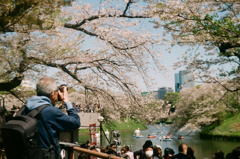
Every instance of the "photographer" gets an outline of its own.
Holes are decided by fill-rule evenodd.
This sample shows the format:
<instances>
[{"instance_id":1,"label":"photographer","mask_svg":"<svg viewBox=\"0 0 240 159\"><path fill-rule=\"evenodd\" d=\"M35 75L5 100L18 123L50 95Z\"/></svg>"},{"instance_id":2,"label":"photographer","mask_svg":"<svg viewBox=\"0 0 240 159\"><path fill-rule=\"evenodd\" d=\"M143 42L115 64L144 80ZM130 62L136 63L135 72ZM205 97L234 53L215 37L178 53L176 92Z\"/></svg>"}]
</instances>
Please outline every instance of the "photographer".
<instances>
[{"instance_id":1,"label":"photographer","mask_svg":"<svg viewBox=\"0 0 240 159\"><path fill-rule=\"evenodd\" d=\"M26 105L27 111L24 113L27 113L32 110L40 106L45 105L49 105L42 110L40 114L41 114L43 119L46 124L47 128L52 136L54 141L55 141L56 145L58 145L59 133L59 131L72 131L78 129L80 126L80 119L76 111L69 100L67 88L66 86L63 86L59 88L58 89L56 81L52 78L48 77L45 77L38 80L36 87L37 95L30 98L26 101ZM51 149L52 145L48 133L44 127L43 123L39 120L38 119L39 127L39 131L40 135L41 145L42 148L47 150L48 151ZM62 101L62 104L66 104L65 105L67 109L67 115L54 106L54 104L58 101ZM57 149L58 153L60 153L60 148Z\"/></svg>"}]
</instances>

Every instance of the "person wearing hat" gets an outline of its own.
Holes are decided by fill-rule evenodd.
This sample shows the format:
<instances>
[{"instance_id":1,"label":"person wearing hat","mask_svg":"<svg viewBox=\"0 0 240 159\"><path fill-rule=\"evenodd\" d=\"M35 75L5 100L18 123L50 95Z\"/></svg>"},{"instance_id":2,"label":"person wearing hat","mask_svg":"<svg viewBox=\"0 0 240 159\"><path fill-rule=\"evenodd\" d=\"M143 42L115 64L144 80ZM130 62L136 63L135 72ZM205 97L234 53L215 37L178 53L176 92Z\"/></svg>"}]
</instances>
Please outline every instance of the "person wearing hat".
<instances>
[{"instance_id":1,"label":"person wearing hat","mask_svg":"<svg viewBox=\"0 0 240 159\"><path fill-rule=\"evenodd\" d=\"M163 159L163 155L162 148L160 145L155 145L154 148L158 151L158 155L159 159Z\"/></svg>"},{"instance_id":2,"label":"person wearing hat","mask_svg":"<svg viewBox=\"0 0 240 159\"><path fill-rule=\"evenodd\" d=\"M154 148L153 147L152 141L150 140L148 140L144 143L143 148L144 149L139 150L134 152L134 159L159 159L158 156L158 151Z\"/></svg>"}]
</instances>

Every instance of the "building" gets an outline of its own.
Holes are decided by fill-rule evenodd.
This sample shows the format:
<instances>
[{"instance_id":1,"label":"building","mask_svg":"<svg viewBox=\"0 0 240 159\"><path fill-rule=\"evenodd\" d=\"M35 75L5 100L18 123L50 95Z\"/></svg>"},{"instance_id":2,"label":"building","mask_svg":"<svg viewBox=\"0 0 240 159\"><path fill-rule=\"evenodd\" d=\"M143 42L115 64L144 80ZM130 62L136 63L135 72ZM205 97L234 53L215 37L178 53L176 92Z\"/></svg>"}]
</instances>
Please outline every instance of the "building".
<instances>
[{"instance_id":1,"label":"building","mask_svg":"<svg viewBox=\"0 0 240 159\"><path fill-rule=\"evenodd\" d=\"M149 92L142 92L141 95L143 97L150 97L156 99L158 99L158 91L153 91Z\"/></svg>"},{"instance_id":2,"label":"building","mask_svg":"<svg viewBox=\"0 0 240 159\"><path fill-rule=\"evenodd\" d=\"M173 89L170 87L162 87L158 89L158 99L162 99L163 100L165 95L170 92L173 92Z\"/></svg>"},{"instance_id":3,"label":"building","mask_svg":"<svg viewBox=\"0 0 240 159\"><path fill-rule=\"evenodd\" d=\"M188 74L187 71L179 71L179 73L175 73L175 91L177 92L181 92L179 91L183 88L192 87L194 87L195 83L194 82L194 78L190 76L189 72Z\"/></svg>"}]
</instances>

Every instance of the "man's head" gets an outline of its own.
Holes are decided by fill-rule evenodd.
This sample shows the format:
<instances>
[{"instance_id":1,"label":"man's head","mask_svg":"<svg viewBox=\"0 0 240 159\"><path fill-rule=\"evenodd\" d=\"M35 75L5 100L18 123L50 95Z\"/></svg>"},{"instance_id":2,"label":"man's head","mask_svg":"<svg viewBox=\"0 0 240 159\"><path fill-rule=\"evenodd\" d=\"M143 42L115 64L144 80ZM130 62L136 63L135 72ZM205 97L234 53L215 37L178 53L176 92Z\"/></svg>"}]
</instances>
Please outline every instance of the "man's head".
<instances>
[{"instance_id":1,"label":"man's head","mask_svg":"<svg viewBox=\"0 0 240 159\"><path fill-rule=\"evenodd\" d=\"M40 79L39 79L36 86L37 95L40 96L44 96L49 97L51 101L53 104L58 101L58 95L59 91L55 79L54 79L50 77L45 77Z\"/></svg>"},{"instance_id":2,"label":"man's head","mask_svg":"<svg viewBox=\"0 0 240 159\"><path fill-rule=\"evenodd\" d=\"M178 148L179 152L184 152L182 153L187 154L187 148L188 148L186 144L180 144Z\"/></svg>"},{"instance_id":3,"label":"man's head","mask_svg":"<svg viewBox=\"0 0 240 159\"><path fill-rule=\"evenodd\" d=\"M170 156L173 156L175 152L174 151L173 149L169 148L165 148L164 151L164 157L166 158Z\"/></svg>"},{"instance_id":4,"label":"man's head","mask_svg":"<svg viewBox=\"0 0 240 159\"><path fill-rule=\"evenodd\" d=\"M129 149L130 151L129 146L125 146L126 150L129 151Z\"/></svg>"}]
</instances>

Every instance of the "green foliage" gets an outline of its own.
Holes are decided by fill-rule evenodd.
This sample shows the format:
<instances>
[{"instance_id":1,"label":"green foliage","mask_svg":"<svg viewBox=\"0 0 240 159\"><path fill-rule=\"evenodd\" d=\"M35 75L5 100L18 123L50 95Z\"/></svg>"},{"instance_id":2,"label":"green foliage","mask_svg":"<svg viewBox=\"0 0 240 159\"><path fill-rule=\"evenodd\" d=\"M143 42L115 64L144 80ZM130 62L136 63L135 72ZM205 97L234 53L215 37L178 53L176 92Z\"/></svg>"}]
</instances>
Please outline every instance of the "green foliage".
<instances>
[{"instance_id":1,"label":"green foliage","mask_svg":"<svg viewBox=\"0 0 240 159\"><path fill-rule=\"evenodd\" d=\"M200 89L200 86L202 85L197 85L196 88L199 89Z\"/></svg>"},{"instance_id":2,"label":"green foliage","mask_svg":"<svg viewBox=\"0 0 240 159\"><path fill-rule=\"evenodd\" d=\"M179 99L179 93L177 92L172 93L174 92L169 92L164 96L164 100L169 102L169 104L173 105L177 104L176 103Z\"/></svg>"},{"instance_id":3,"label":"green foliage","mask_svg":"<svg viewBox=\"0 0 240 159\"><path fill-rule=\"evenodd\" d=\"M147 126L133 119L127 118L129 119L122 119L119 121L112 121L107 123L103 123L103 127L104 131L108 130L110 131L117 130L126 131L130 131L138 129L138 128L142 130L147 129ZM87 128L85 129L79 129L79 133L82 134L87 134L89 133L89 129ZM101 129L97 128L97 132Z\"/></svg>"},{"instance_id":4,"label":"green foliage","mask_svg":"<svg viewBox=\"0 0 240 159\"><path fill-rule=\"evenodd\" d=\"M112 121L109 123L107 123L103 124L103 129L105 130L107 129L111 131L112 130L120 130L124 131L131 130L136 130L137 128L142 129L147 129L147 127L145 125L138 121L133 119L127 118L129 119L122 119L119 121Z\"/></svg>"},{"instance_id":5,"label":"green foliage","mask_svg":"<svg viewBox=\"0 0 240 159\"><path fill-rule=\"evenodd\" d=\"M214 123L213 124L206 126L202 128L201 133L209 133L215 128L220 125L217 125L219 124Z\"/></svg>"},{"instance_id":6,"label":"green foliage","mask_svg":"<svg viewBox=\"0 0 240 159\"><path fill-rule=\"evenodd\" d=\"M51 29L53 26L54 20L59 12L60 10L60 6L69 5L71 1L61 0L54 1L44 0L18 0L14 1L4 0L2 2L1 0L0 13L0 32L8 32L17 31L17 32L21 31L25 32L34 29Z\"/></svg>"},{"instance_id":7,"label":"green foliage","mask_svg":"<svg viewBox=\"0 0 240 159\"><path fill-rule=\"evenodd\" d=\"M234 93L229 93L225 96L224 100L225 98L226 104L229 106L227 107L231 107L235 109L238 109L239 112L240 108L240 104L238 100L239 98L238 92L232 92Z\"/></svg>"},{"instance_id":8,"label":"green foliage","mask_svg":"<svg viewBox=\"0 0 240 159\"><path fill-rule=\"evenodd\" d=\"M206 133L214 135L232 136L240 136L240 114L237 115L231 118L225 120L220 126L212 125L207 128L206 127L202 133Z\"/></svg>"}]
</instances>

